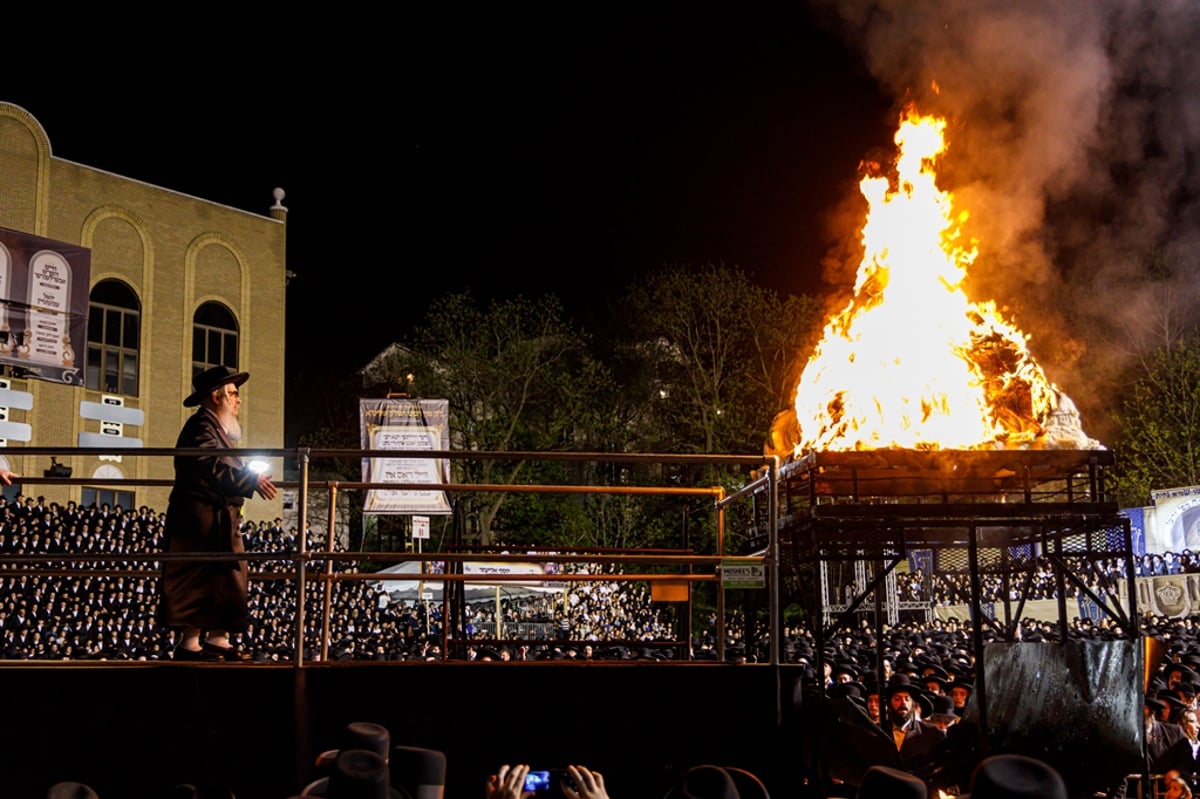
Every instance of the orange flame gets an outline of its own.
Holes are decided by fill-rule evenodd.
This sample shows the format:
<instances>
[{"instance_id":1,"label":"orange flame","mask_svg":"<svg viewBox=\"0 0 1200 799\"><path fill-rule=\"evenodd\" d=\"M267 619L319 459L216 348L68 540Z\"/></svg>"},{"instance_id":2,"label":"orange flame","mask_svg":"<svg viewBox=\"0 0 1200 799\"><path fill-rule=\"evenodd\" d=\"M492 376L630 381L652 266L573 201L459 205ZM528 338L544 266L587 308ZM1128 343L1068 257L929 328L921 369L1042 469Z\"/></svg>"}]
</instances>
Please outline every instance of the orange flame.
<instances>
[{"instance_id":1,"label":"orange flame","mask_svg":"<svg viewBox=\"0 0 1200 799\"><path fill-rule=\"evenodd\" d=\"M861 235L866 252L858 269L853 299L829 321L797 385L794 405L799 431L798 453L804 450L1039 448L1101 448L1082 433L1073 403L1052 384L1027 350L1025 335L1000 316L993 302L971 302L962 287L977 250L973 242L962 242L960 228L967 214L954 214L952 195L936 187L934 165L944 150L945 120L907 110L894 137L899 149L894 177L867 175L859 185L870 206Z\"/></svg>"}]
</instances>

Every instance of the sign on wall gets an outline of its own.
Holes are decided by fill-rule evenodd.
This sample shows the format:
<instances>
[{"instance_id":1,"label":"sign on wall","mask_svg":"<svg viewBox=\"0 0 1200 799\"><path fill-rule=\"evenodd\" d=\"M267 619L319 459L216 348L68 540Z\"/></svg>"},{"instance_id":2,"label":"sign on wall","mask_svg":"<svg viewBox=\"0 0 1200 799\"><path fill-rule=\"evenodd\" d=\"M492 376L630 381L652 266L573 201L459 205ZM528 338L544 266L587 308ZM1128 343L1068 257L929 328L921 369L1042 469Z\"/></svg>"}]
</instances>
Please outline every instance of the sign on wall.
<instances>
[{"instance_id":1,"label":"sign on wall","mask_svg":"<svg viewBox=\"0 0 1200 799\"><path fill-rule=\"evenodd\" d=\"M26 377L77 385L83 385L82 360L86 345L90 274L90 249L0 227L0 362L20 368Z\"/></svg>"},{"instance_id":2,"label":"sign on wall","mask_svg":"<svg viewBox=\"0 0 1200 799\"><path fill-rule=\"evenodd\" d=\"M396 456L368 457L363 459L363 481L373 483L445 484L450 481L448 458L414 457L407 453L420 452L449 451L448 400L430 399L389 398L385 399L360 399L361 448L369 450L396 450ZM369 489L364 499L363 513L386 514L450 514L452 509L445 491L427 488L414 490L392 489Z\"/></svg>"}]
</instances>

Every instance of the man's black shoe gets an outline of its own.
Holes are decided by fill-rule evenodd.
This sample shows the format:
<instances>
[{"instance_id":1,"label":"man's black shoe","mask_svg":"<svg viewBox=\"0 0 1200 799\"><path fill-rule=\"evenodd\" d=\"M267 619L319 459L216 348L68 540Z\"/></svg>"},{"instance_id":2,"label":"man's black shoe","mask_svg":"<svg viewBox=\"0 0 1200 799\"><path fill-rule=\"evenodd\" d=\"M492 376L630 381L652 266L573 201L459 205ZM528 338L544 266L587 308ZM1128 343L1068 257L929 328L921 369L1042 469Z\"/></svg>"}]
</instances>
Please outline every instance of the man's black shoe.
<instances>
[{"instance_id":1,"label":"man's black shoe","mask_svg":"<svg viewBox=\"0 0 1200 799\"><path fill-rule=\"evenodd\" d=\"M178 645L173 651L172 656L172 660L177 661L201 661L207 659L204 649L196 650L190 650Z\"/></svg>"}]
</instances>

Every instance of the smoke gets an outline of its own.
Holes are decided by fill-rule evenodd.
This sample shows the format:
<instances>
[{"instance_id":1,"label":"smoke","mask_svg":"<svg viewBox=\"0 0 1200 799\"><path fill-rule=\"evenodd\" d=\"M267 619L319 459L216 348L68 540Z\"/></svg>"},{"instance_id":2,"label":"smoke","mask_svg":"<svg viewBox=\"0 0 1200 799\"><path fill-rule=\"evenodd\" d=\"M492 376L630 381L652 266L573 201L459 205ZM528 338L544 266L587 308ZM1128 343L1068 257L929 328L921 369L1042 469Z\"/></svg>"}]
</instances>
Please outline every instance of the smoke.
<instances>
[{"instance_id":1,"label":"smoke","mask_svg":"<svg viewBox=\"0 0 1200 799\"><path fill-rule=\"evenodd\" d=\"M1200 7L1194 0L1095 0L1088 2L953 0L817 0L816 4L860 51L868 69L900 105L914 101L918 111L946 116L949 148L939 169L939 181L954 194L957 207L971 213L964 231L979 240L981 255L972 272L971 298L996 300L1031 337L1030 345L1053 379L1074 395L1099 392L1099 381L1115 379L1129 356L1141 354L1182 332L1171 319L1197 318L1182 303L1199 296L1197 248L1200 241L1200 176L1194 154L1200 135ZM1098 406L1087 396L1075 396L1086 416Z\"/></svg>"}]
</instances>

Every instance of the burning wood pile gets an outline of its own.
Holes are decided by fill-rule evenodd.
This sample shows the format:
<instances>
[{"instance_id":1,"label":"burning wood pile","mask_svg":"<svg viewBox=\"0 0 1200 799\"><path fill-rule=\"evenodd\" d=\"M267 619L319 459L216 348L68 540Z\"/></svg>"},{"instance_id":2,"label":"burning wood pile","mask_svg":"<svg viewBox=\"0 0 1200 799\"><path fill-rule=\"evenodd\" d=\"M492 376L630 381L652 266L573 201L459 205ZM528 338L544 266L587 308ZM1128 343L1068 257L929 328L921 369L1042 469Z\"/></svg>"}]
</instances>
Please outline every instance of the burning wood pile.
<instances>
[{"instance_id":1,"label":"burning wood pile","mask_svg":"<svg viewBox=\"0 0 1200 799\"><path fill-rule=\"evenodd\" d=\"M945 120L907 110L894 139L900 151L891 171L872 165L859 185L870 206L862 232L864 251L851 301L830 319L797 385L793 407L774 420L767 453L791 458L807 451L922 450L1095 450L1104 448L1084 433L1074 403L1047 377L1026 346L1027 336L1002 316L994 302L972 302L963 290L969 268L978 253L974 243L962 241L960 229L966 213L954 209L952 195L937 188L935 166L944 149Z\"/></svg>"}]
</instances>

